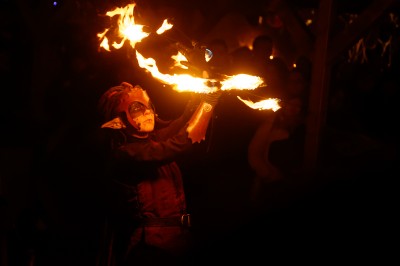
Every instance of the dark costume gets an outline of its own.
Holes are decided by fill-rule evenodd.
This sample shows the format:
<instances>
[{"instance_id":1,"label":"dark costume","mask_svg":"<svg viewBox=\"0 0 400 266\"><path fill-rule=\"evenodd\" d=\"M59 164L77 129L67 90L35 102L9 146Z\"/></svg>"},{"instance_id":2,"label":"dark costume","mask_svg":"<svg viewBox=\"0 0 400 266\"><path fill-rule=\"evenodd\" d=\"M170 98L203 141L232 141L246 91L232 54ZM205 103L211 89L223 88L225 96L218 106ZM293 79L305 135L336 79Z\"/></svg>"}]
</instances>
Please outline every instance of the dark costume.
<instances>
[{"instance_id":1,"label":"dark costume","mask_svg":"<svg viewBox=\"0 0 400 266\"><path fill-rule=\"evenodd\" d=\"M102 128L109 134L110 146L107 167L111 182L112 189L109 219L114 234L112 247L115 260L117 264L128 265L139 265L141 262L151 266L155 258L158 263L170 258L178 258L186 252L190 246L189 228L190 224L190 216L187 212L185 195L181 171L175 161L177 157L189 150L195 140L189 136L194 134L201 137L197 141L203 140L211 112L201 105L208 104L204 101L189 102L182 116L175 120L167 122L155 118L155 129L143 138L128 133L136 132L139 126L127 117L129 112L125 112L133 101L138 101L150 108L151 103L144 91L137 91L145 95L127 95L135 90L129 83L122 83L117 92L106 93L101 102L103 110L106 109L106 120L112 119L119 114L117 122L112 122ZM121 128L114 126L118 121L123 122ZM211 109L215 106L216 102L212 102Z\"/></svg>"}]
</instances>

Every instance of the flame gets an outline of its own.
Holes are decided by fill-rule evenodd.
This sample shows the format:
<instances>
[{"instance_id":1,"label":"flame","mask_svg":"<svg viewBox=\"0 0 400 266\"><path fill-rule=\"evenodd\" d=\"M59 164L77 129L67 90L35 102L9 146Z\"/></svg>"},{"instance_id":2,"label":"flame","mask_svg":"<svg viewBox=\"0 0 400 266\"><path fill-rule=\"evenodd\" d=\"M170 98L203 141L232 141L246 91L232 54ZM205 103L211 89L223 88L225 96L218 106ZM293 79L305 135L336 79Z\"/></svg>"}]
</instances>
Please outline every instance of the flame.
<instances>
[{"instance_id":1,"label":"flame","mask_svg":"<svg viewBox=\"0 0 400 266\"><path fill-rule=\"evenodd\" d=\"M124 45L126 41L129 41L130 47L135 48L136 44L140 42L151 34L151 32L145 32L144 29L145 25L136 24L134 15L133 14L136 3L132 3L124 7L118 7L111 11L106 12L106 15L110 17L118 16L117 27L118 25L118 36L121 40L118 42L114 41L112 45L115 49L120 49ZM110 29L106 29L103 33L98 33L97 35L101 42L100 47L103 47L105 50L110 51L108 37L107 39L106 35ZM155 31L157 34L161 34L173 27L172 23L171 25L165 18L161 27Z\"/></svg>"},{"instance_id":2,"label":"flame","mask_svg":"<svg viewBox=\"0 0 400 266\"><path fill-rule=\"evenodd\" d=\"M207 86L209 79L194 77L188 74L182 74L178 75L176 74L172 75L166 74L159 72L156 62L153 58L146 58L141 55L137 50L136 55L138 62L139 66L150 72L153 77L165 84L171 85L173 89L179 92L188 91L196 92L201 93L209 93L214 92L219 88Z\"/></svg>"},{"instance_id":3,"label":"flame","mask_svg":"<svg viewBox=\"0 0 400 266\"><path fill-rule=\"evenodd\" d=\"M156 60L152 58L145 58L140 52L136 50L136 57L139 66L147 71L156 79L165 84L169 85L175 90L179 92L183 92L187 91L199 93L211 93L220 90L254 90L265 83L261 77L244 74L240 74L231 76L226 75L221 77L219 80L196 77L189 74L165 74L160 72L157 66ZM145 28L149 28L144 25L136 24L134 15L133 14L136 3L132 3L125 6L116 8L106 13L107 16L112 17L117 16L117 36L110 36L112 32L109 28L96 35L100 41L100 47L107 51L111 51L109 43L109 37L115 37L111 46L115 49L120 49L127 41L131 47L135 49L135 45L153 33L149 31L145 32ZM277 110L278 106L278 99L269 99L256 103L244 100L239 97L237 97L247 105L254 109L270 109ZM188 69L188 67L180 62L189 61L182 53L178 52L178 54L171 56L174 62L174 67ZM169 30L174 26L165 19L160 27L154 32L159 35ZM275 106L271 103L275 102Z\"/></svg>"},{"instance_id":4,"label":"flame","mask_svg":"<svg viewBox=\"0 0 400 266\"><path fill-rule=\"evenodd\" d=\"M162 26L155 32L160 35L161 34L170 29L174 26L171 24L165 19L163 22Z\"/></svg>"},{"instance_id":5,"label":"flame","mask_svg":"<svg viewBox=\"0 0 400 266\"><path fill-rule=\"evenodd\" d=\"M237 98L248 106L253 109L264 110L270 109L274 111L274 112L280 109L281 107L279 104L280 100L275 98L271 98L257 102L255 103L249 100L245 100L237 96Z\"/></svg>"},{"instance_id":6,"label":"flame","mask_svg":"<svg viewBox=\"0 0 400 266\"><path fill-rule=\"evenodd\" d=\"M114 48L118 49L122 47L126 40L129 40L130 44L134 49L136 43L149 36L149 33L143 31L144 25L136 24L135 19L133 15L134 8L136 5L134 2L133 4L129 4L125 7L121 8L116 8L112 11L107 12L106 15L112 17L119 16L118 22L119 36L123 39L118 43L114 42L113 45Z\"/></svg>"},{"instance_id":7,"label":"flame","mask_svg":"<svg viewBox=\"0 0 400 266\"><path fill-rule=\"evenodd\" d=\"M194 77L187 74L174 75L162 74L158 69L156 62L153 58L145 58L136 50L136 55L139 66L150 72L152 76L161 82L172 86L176 90L180 92L187 91L206 93L215 92L218 88L218 83L221 84L220 90L254 90L264 83L263 79L257 76L253 76L245 74L240 74L232 76L228 76L223 80L218 81L218 80ZM186 57L179 53L175 58L185 62ZM181 66L181 64L176 63L175 66Z\"/></svg>"},{"instance_id":8,"label":"flame","mask_svg":"<svg viewBox=\"0 0 400 266\"><path fill-rule=\"evenodd\" d=\"M239 75L229 76L226 80L222 81L221 80L222 87L221 85L221 90L230 90L234 89L241 90L253 90L260 86L264 84L264 83L263 79L257 76L253 76L245 74L237 74Z\"/></svg>"},{"instance_id":9,"label":"flame","mask_svg":"<svg viewBox=\"0 0 400 266\"><path fill-rule=\"evenodd\" d=\"M177 67L185 69L189 69L188 68L186 65L181 64L181 61L187 61L187 58L180 52L177 53L179 54L173 55L171 57L174 61L174 66Z\"/></svg>"}]
</instances>

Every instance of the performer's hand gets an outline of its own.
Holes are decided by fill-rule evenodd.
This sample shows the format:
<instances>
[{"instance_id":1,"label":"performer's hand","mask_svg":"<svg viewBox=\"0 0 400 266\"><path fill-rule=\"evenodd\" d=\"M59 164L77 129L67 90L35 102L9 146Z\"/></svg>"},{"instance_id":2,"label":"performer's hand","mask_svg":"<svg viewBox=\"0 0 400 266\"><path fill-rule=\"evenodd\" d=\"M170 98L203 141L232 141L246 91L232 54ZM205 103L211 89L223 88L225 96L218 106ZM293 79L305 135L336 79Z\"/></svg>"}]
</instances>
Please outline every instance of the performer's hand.
<instances>
[{"instance_id":1,"label":"performer's hand","mask_svg":"<svg viewBox=\"0 0 400 266\"><path fill-rule=\"evenodd\" d=\"M202 96L202 100L214 106L217 104L220 97L222 95L222 91L220 90L217 91L212 93L205 94Z\"/></svg>"},{"instance_id":2,"label":"performer's hand","mask_svg":"<svg viewBox=\"0 0 400 266\"><path fill-rule=\"evenodd\" d=\"M189 99L187 103L187 107L191 110L194 111L197 107L201 101L202 99L202 95L199 93L191 92L190 95Z\"/></svg>"},{"instance_id":3,"label":"performer's hand","mask_svg":"<svg viewBox=\"0 0 400 266\"><path fill-rule=\"evenodd\" d=\"M199 103L200 102L202 98L202 94L201 93L191 92L190 91L190 95L189 102Z\"/></svg>"}]
</instances>

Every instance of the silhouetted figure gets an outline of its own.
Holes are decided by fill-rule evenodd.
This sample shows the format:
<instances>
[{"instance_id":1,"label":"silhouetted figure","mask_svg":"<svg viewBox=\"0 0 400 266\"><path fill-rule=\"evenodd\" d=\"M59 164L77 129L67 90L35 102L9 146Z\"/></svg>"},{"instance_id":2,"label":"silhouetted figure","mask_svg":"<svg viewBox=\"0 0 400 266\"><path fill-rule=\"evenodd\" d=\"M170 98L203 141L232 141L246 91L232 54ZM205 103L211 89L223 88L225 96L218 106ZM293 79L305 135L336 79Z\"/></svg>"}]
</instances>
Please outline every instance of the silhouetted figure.
<instances>
[{"instance_id":1,"label":"silhouetted figure","mask_svg":"<svg viewBox=\"0 0 400 266\"><path fill-rule=\"evenodd\" d=\"M232 58L232 69L231 73L234 75L241 74L248 74L253 75L254 73L253 65L252 60L252 53L250 49L246 46L242 46L242 47L237 48L231 52L230 53L230 54Z\"/></svg>"},{"instance_id":2,"label":"silhouetted figure","mask_svg":"<svg viewBox=\"0 0 400 266\"><path fill-rule=\"evenodd\" d=\"M272 38L268 35L263 34L256 37L253 41L252 50L251 49L252 57L252 71L253 75L260 76L265 81L265 86L258 89L256 91L259 96L263 98L283 98L282 92L284 91L285 84L288 77L289 68L288 67L283 59L275 55L274 54L274 43Z\"/></svg>"},{"instance_id":3,"label":"silhouetted figure","mask_svg":"<svg viewBox=\"0 0 400 266\"><path fill-rule=\"evenodd\" d=\"M268 35L259 35L253 40L252 47L252 56L255 72L256 70L255 74L259 75L264 77L266 71L268 67L268 65L270 61L273 57L274 43L272 38Z\"/></svg>"},{"instance_id":4,"label":"silhouetted figure","mask_svg":"<svg viewBox=\"0 0 400 266\"><path fill-rule=\"evenodd\" d=\"M214 39L208 43L207 47L212 51L213 55L211 59L208 63L210 66L211 72L215 73L217 76L218 74L225 75L229 75L231 72L232 62L232 58L228 50L228 46L225 40L223 39Z\"/></svg>"},{"instance_id":5,"label":"silhouetted figure","mask_svg":"<svg viewBox=\"0 0 400 266\"><path fill-rule=\"evenodd\" d=\"M256 131L248 146L248 158L249 164L255 174L255 178L251 192L251 200L255 203L257 208L258 204L271 204L271 196L267 194L275 192L268 190L267 192L263 191L274 183L287 183L298 182L297 175L301 170L303 161L303 151L308 94L308 82L297 69L293 69L290 73L289 77L281 104L281 108L274 113L268 113L264 120Z\"/></svg>"}]
</instances>

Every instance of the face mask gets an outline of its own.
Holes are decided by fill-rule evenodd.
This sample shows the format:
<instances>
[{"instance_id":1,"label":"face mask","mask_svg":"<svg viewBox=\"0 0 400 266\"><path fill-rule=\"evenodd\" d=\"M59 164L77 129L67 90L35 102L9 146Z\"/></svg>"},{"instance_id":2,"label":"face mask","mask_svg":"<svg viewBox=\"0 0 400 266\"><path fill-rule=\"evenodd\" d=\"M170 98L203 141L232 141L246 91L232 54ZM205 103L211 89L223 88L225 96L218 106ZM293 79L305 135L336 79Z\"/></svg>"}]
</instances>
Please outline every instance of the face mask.
<instances>
[{"instance_id":1,"label":"face mask","mask_svg":"<svg viewBox=\"0 0 400 266\"><path fill-rule=\"evenodd\" d=\"M129 113L132 119L134 119L145 114L150 112L150 113L154 114L154 108L150 107L151 108L146 107L146 106L139 102L133 102L129 107Z\"/></svg>"}]
</instances>

